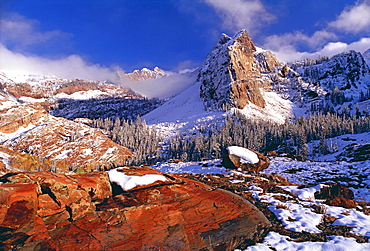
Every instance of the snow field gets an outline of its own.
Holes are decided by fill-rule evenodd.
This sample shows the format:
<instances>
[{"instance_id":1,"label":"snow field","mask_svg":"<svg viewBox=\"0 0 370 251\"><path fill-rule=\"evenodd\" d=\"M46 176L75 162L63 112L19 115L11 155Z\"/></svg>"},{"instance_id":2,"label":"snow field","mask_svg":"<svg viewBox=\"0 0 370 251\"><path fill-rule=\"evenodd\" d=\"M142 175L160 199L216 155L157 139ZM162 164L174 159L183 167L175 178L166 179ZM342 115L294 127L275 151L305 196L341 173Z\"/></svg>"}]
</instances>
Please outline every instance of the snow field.
<instances>
[{"instance_id":1,"label":"snow field","mask_svg":"<svg viewBox=\"0 0 370 251\"><path fill-rule=\"evenodd\" d=\"M354 209L325 205L322 200L315 199L314 194L326 185L324 184L319 184L300 189L295 185L280 187L293 195L282 193L263 193L263 189L256 183L251 183L245 192L251 192L253 197L261 201L269 204L268 209L273 212L278 219L282 221L284 228L297 232L321 233L322 231L316 226L323 222L324 217L334 217L335 221L331 225L343 225L352 227L351 232L357 235L370 237L370 216L361 211L361 207ZM269 168L262 171L267 174L272 173L277 173L286 178L291 182L303 184L315 184L317 177L330 177L334 178L343 175L348 174L348 165L352 166L351 171L363 173L363 169L367 167L370 162L367 161L355 163L339 162L335 163L331 162L301 162L281 157L271 158L271 164ZM357 243L355 239L341 236L330 236L328 242L296 242L291 238L275 232L270 232L265 238L263 242L247 248L245 251L252 251L283 250L291 251L300 250L328 250L361 251L370 250L370 243ZM220 165L221 160L209 160L211 161L168 163L159 163L151 167L164 172L176 173L219 174L237 174L246 177L253 177L253 175L247 174L240 172L227 170ZM363 198L357 196L370 195L369 186L362 187L351 188L354 192L357 200ZM229 181L232 183L241 183L246 181L239 178ZM324 212L319 213L314 208L317 207L323 208ZM370 196L365 196L369 200ZM321 175L316 176L317 173Z\"/></svg>"}]
</instances>

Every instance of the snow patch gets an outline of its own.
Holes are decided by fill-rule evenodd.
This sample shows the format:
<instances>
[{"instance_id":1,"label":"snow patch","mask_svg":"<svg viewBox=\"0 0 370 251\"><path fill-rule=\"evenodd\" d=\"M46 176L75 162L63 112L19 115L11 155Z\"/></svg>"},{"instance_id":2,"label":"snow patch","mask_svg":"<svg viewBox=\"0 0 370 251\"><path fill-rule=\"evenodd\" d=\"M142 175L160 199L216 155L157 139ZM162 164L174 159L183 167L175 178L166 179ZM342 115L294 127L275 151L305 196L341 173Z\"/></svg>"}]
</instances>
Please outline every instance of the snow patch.
<instances>
[{"instance_id":1,"label":"snow patch","mask_svg":"<svg viewBox=\"0 0 370 251\"><path fill-rule=\"evenodd\" d=\"M5 141L14 139L20 136L21 134L33 129L38 126L31 123L29 123L27 127L22 126L18 128L18 130L12 133L0 133L0 143L5 142Z\"/></svg>"},{"instance_id":2,"label":"snow patch","mask_svg":"<svg viewBox=\"0 0 370 251\"><path fill-rule=\"evenodd\" d=\"M370 243L357 243L354 238L348 238L340 236L334 236L330 237L331 240L327 242L296 242L289 237L281 235L275 232L270 232L265 238L263 243L259 243L244 250L245 251L268 251L275 250L294 251L298 250L305 251L323 251L327 250L356 251L363 251L370 250Z\"/></svg>"},{"instance_id":3,"label":"snow patch","mask_svg":"<svg viewBox=\"0 0 370 251\"><path fill-rule=\"evenodd\" d=\"M108 93L100 91L101 90L89 90L87 91L79 91L69 95L70 94L62 93L58 93L56 96L56 98L61 99L67 99L82 100L86 100L96 98L98 98L105 95L109 95Z\"/></svg>"},{"instance_id":4,"label":"snow patch","mask_svg":"<svg viewBox=\"0 0 370 251\"><path fill-rule=\"evenodd\" d=\"M121 167L114 169L107 171L111 182L113 182L120 186L124 191L127 191L141 185L149 185L157 181L167 181L167 179L165 176L156 174L148 174L141 176L130 176L118 171L118 169L123 168Z\"/></svg>"}]
</instances>

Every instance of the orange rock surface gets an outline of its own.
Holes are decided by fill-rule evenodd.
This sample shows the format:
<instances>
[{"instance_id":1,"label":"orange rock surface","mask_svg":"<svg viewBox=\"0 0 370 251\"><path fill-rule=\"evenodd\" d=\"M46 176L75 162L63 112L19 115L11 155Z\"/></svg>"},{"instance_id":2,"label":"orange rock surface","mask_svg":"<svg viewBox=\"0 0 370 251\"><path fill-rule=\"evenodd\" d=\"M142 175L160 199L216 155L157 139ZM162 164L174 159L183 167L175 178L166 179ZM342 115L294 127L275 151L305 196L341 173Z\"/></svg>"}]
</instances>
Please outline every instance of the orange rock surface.
<instances>
[{"instance_id":1,"label":"orange rock surface","mask_svg":"<svg viewBox=\"0 0 370 251\"><path fill-rule=\"evenodd\" d=\"M222 250L233 248L242 240L258 240L271 224L260 211L247 201L232 193L210 187L202 183L166 174L169 182L150 186L136 188L126 192L111 186L107 173L95 172L90 174L68 175L40 172L38 173L21 173L3 176L0 185L1 202L0 207L0 248L7 249L14 247L24 250L176 250L196 250L211 248ZM134 168L135 175L140 175L140 168ZM148 168L143 168L143 174L148 174Z\"/></svg>"},{"instance_id":2,"label":"orange rock surface","mask_svg":"<svg viewBox=\"0 0 370 251\"><path fill-rule=\"evenodd\" d=\"M65 172L69 169L80 167L89 171L97 169L108 169L114 166L122 166L132 154L130 150L115 143L107 137L101 130L93 128L81 123L77 123L63 118L53 116L49 114L38 104L23 104L6 98L0 99L0 141L3 147L19 153L25 153L57 162L62 162L66 170L56 170L60 172ZM31 170L27 168L25 171Z\"/></svg>"}]
</instances>

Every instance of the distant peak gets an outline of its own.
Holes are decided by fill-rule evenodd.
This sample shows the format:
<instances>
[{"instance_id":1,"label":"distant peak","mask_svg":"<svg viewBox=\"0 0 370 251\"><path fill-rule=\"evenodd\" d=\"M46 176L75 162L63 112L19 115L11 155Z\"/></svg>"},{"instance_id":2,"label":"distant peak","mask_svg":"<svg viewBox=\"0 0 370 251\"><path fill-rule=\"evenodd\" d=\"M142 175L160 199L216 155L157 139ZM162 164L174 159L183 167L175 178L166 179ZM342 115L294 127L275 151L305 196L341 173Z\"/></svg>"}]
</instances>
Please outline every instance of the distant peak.
<instances>
[{"instance_id":1,"label":"distant peak","mask_svg":"<svg viewBox=\"0 0 370 251\"><path fill-rule=\"evenodd\" d=\"M120 76L130 80L134 82L145 81L145 80L156 79L161 77L168 76L168 73L167 73L158 67L156 67L152 70L149 69L144 67L140 70L134 70L132 73L122 74Z\"/></svg>"}]
</instances>

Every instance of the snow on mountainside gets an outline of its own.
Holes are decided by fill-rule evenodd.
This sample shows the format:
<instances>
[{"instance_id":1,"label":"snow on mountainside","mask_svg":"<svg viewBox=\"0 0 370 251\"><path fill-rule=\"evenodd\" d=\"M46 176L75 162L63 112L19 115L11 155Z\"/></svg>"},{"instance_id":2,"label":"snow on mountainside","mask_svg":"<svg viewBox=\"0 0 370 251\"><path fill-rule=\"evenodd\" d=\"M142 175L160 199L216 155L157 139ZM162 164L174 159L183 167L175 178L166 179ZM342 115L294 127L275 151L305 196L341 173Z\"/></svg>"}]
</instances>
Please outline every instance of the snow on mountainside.
<instances>
[{"instance_id":1,"label":"snow on mountainside","mask_svg":"<svg viewBox=\"0 0 370 251\"><path fill-rule=\"evenodd\" d=\"M29 73L2 71L0 75L1 91L13 99L28 103L39 103L48 110L51 110L51 114L60 117L71 119L80 118L80 117L93 119L97 118L116 117L131 119L135 118L149 112L161 104L161 100L148 100L141 95L130 90L114 84L97 81L89 81L77 79L61 79L54 76L46 76L27 74Z\"/></svg>"},{"instance_id":2,"label":"snow on mountainside","mask_svg":"<svg viewBox=\"0 0 370 251\"><path fill-rule=\"evenodd\" d=\"M278 123L284 123L286 119L296 116L309 115L318 112L337 112L347 114L366 114L370 101L370 70L361 54L353 51L341 53L330 58L325 57L315 60L305 60L289 64L282 63L270 52L256 47L246 31L243 30L233 37L223 34L206 58L203 64L200 68L196 83L187 90L170 100L162 107L148 114L144 118L150 124L164 125L171 130L180 129L186 130L199 127L212 121L220 119L229 112L239 111L248 118L259 120L266 120Z\"/></svg>"},{"instance_id":3,"label":"snow on mountainside","mask_svg":"<svg viewBox=\"0 0 370 251\"><path fill-rule=\"evenodd\" d=\"M195 128L199 128L222 119L225 113L219 111L213 112L209 112L205 110L203 101L201 99L198 95L200 86L199 83L195 83L195 84L168 101L156 109L142 117L148 124L155 124L159 132L167 138L176 134L177 130L184 131L191 130Z\"/></svg>"},{"instance_id":4,"label":"snow on mountainside","mask_svg":"<svg viewBox=\"0 0 370 251\"><path fill-rule=\"evenodd\" d=\"M148 98L152 98L167 99L172 97L180 93L192 85L195 81L198 73L197 69L189 69L178 72L164 72L163 74L159 74L162 70L152 71L145 68L140 71L136 69L133 73L125 74L119 73L121 81L121 85L125 87L129 88L142 95ZM126 75L130 75L133 79L126 77ZM139 78L134 76L139 75Z\"/></svg>"},{"instance_id":5,"label":"snow on mountainside","mask_svg":"<svg viewBox=\"0 0 370 251\"><path fill-rule=\"evenodd\" d=\"M2 156L1 162L8 166L12 163L12 170L34 171L39 170L35 161L36 157L43 159L42 164L47 160L54 162L49 164L49 169L54 165L55 170L62 172L66 172L75 168L79 167L93 170L97 168L109 167L111 165L123 165L131 153L128 149L116 144L106 137L104 133L98 129L94 129L84 124L78 123L62 118L58 118L51 115L37 103L22 103L3 97L0 100L0 142L3 148L9 149L8 153L14 151L19 154L13 154L6 156ZM25 154L29 154L28 158Z\"/></svg>"},{"instance_id":6,"label":"snow on mountainside","mask_svg":"<svg viewBox=\"0 0 370 251\"><path fill-rule=\"evenodd\" d=\"M370 67L370 47L368 50L363 53L363 56L369 67Z\"/></svg>"},{"instance_id":7,"label":"snow on mountainside","mask_svg":"<svg viewBox=\"0 0 370 251\"><path fill-rule=\"evenodd\" d=\"M66 99L83 100L97 98L111 97L134 98L142 98L140 95L116 85L111 84L98 81L89 81L77 79L63 79L52 76L31 75L19 72L5 72L0 69L0 80L3 86L2 89L12 95L16 98L26 102L41 102L48 101L49 103L53 103L59 99Z\"/></svg>"}]
</instances>

